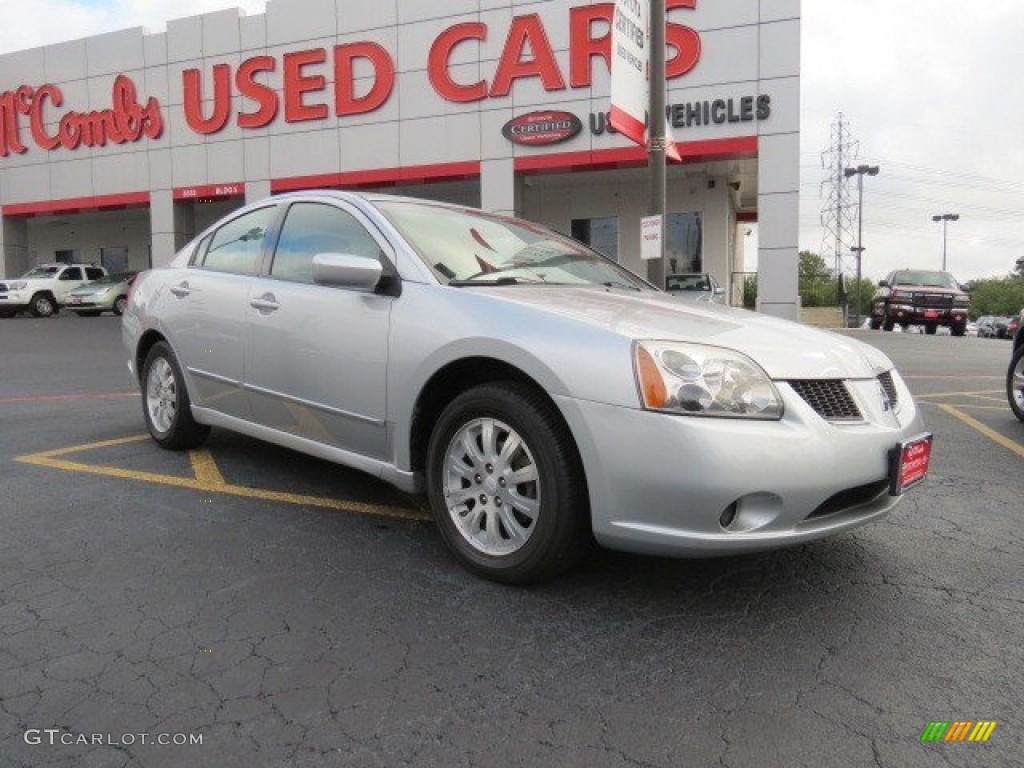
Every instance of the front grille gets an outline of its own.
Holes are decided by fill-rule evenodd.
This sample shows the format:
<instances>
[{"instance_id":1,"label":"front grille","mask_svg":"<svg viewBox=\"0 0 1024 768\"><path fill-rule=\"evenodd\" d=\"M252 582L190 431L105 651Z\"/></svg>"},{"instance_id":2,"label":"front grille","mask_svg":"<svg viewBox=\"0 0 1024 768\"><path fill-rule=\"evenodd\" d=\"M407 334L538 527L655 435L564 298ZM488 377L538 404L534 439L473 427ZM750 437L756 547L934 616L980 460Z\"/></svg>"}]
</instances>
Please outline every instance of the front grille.
<instances>
[{"instance_id":1,"label":"front grille","mask_svg":"<svg viewBox=\"0 0 1024 768\"><path fill-rule=\"evenodd\" d=\"M888 371L878 376L878 380L885 392L891 404L894 409L898 404L899 400L897 390L895 386L891 371Z\"/></svg>"},{"instance_id":2,"label":"front grille","mask_svg":"<svg viewBox=\"0 0 1024 768\"><path fill-rule=\"evenodd\" d=\"M953 306L953 296L949 294L919 293L913 293L913 303L919 306L937 308L949 308Z\"/></svg>"},{"instance_id":3,"label":"front grille","mask_svg":"<svg viewBox=\"0 0 1024 768\"><path fill-rule=\"evenodd\" d=\"M788 382L793 389L823 418L829 421L862 421L863 417L847 388L843 380L797 380Z\"/></svg>"}]
</instances>

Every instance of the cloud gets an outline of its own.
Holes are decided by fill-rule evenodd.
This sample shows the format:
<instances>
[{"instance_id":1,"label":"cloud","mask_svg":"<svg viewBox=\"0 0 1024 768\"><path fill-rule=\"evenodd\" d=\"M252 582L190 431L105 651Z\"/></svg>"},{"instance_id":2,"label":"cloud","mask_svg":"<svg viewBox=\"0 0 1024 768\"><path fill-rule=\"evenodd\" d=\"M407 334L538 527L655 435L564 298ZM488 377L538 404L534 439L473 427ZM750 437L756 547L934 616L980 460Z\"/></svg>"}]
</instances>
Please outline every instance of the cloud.
<instances>
[{"instance_id":1,"label":"cloud","mask_svg":"<svg viewBox=\"0 0 1024 768\"><path fill-rule=\"evenodd\" d=\"M27 4L6 0L0 13L0 54L63 41L78 39L105 32L141 26L152 32L165 31L167 20L229 8L238 7L248 13L262 13L266 7L266 0L49 0L44 4Z\"/></svg>"}]
</instances>

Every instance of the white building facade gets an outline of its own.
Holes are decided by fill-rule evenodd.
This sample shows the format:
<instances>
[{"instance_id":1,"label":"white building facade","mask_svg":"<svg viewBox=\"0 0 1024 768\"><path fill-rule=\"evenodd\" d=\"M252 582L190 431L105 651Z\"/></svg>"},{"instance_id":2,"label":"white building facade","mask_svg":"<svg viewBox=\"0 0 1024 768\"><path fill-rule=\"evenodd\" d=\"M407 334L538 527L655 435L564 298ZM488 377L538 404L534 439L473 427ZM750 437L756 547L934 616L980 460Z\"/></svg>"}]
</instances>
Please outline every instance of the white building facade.
<instances>
[{"instance_id":1,"label":"white building facade","mask_svg":"<svg viewBox=\"0 0 1024 768\"><path fill-rule=\"evenodd\" d=\"M646 152L609 128L611 2L474 0L363 2L356 0L270 0L263 15L230 10L170 21L164 34L132 29L0 56L0 277L18 276L36 264L55 261L101 262L113 271L160 266L197 233L235 206L279 192L312 187L382 190L457 202L524 216L589 242L641 275L640 218L647 213ZM668 169L667 271L708 271L731 289L752 260L743 245L757 222L759 306L764 312L795 319L797 311L800 0L668 0L668 117L683 160Z\"/></svg>"}]
</instances>

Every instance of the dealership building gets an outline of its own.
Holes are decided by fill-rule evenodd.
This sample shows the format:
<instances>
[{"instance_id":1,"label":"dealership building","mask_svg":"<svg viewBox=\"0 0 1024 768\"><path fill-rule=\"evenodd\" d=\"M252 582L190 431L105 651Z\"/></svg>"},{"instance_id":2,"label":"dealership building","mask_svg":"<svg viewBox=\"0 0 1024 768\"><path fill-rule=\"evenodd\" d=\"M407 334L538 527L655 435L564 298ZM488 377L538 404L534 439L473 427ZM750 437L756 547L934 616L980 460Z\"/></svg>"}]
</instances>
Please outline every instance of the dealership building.
<instances>
[{"instance_id":1,"label":"dealership building","mask_svg":"<svg viewBox=\"0 0 1024 768\"><path fill-rule=\"evenodd\" d=\"M640 224L648 205L646 152L612 129L609 120L611 2L474 0L363 2L356 0L270 0L262 15L228 10L168 21L165 33L134 28L0 56L0 278L20 275L36 264L56 261L101 263L113 272L164 265L192 237L233 208L275 193L306 188L364 189L434 198L527 217L583 240L642 275ZM667 116L682 159L668 168L666 244L669 271L708 271L733 292L754 261L750 243L756 241L760 310L795 320L797 310L800 0L667 0Z\"/></svg>"}]
</instances>

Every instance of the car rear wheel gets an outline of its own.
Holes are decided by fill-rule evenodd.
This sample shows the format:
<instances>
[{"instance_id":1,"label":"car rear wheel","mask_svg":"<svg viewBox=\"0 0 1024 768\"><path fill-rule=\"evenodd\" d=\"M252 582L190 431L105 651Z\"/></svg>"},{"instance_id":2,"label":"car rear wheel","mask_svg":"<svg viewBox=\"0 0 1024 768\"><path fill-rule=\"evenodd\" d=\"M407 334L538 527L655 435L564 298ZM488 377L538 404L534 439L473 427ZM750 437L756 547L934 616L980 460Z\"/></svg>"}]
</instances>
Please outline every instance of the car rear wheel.
<instances>
[{"instance_id":1,"label":"car rear wheel","mask_svg":"<svg viewBox=\"0 0 1024 768\"><path fill-rule=\"evenodd\" d=\"M193 419L190 401L181 369L169 345L161 341L154 345L147 356L142 375L142 395L144 415L149 432L155 441L162 447L173 450L196 448L205 440L210 431L209 427L198 423Z\"/></svg>"},{"instance_id":2,"label":"car rear wheel","mask_svg":"<svg viewBox=\"0 0 1024 768\"><path fill-rule=\"evenodd\" d=\"M50 317L58 313L58 308L56 303L52 298L45 294L37 294L32 299L30 303L30 310L35 317Z\"/></svg>"},{"instance_id":3,"label":"car rear wheel","mask_svg":"<svg viewBox=\"0 0 1024 768\"><path fill-rule=\"evenodd\" d=\"M1006 383L1008 400L1011 408L1018 419L1024 422L1024 343L1014 351L1008 371Z\"/></svg>"},{"instance_id":4,"label":"car rear wheel","mask_svg":"<svg viewBox=\"0 0 1024 768\"><path fill-rule=\"evenodd\" d=\"M892 331L895 325L894 320L886 316L883 321L882 327L884 331L888 332Z\"/></svg>"},{"instance_id":5,"label":"car rear wheel","mask_svg":"<svg viewBox=\"0 0 1024 768\"><path fill-rule=\"evenodd\" d=\"M956 337L963 337L966 333L966 325L952 325L951 328L951 334Z\"/></svg>"},{"instance_id":6,"label":"car rear wheel","mask_svg":"<svg viewBox=\"0 0 1024 768\"><path fill-rule=\"evenodd\" d=\"M430 437L427 456L427 492L433 513L446 544L465 567L481 576L507 584L526 584L547 580L577 563L591 542L584 475L572 438L553 405L543 395L522 384L507 382L479 386L456 397L443 411Z\"/></svg>"},{"instance_id":7,"label":"car rear wheel","mask_svg":"<svg viewBox=\"0 0 1024 768\"><path fill-rule=\"evenodd\" d=\"M123 316L127 303L127 296L119 296L115 301L112 308L115 315L118 316Z\"/></svg>"},{"instance_id":8,"label":"car rear wheel","mask_svg":"<svg viewBox=\"0 0 1024 768\"><path fill-rule=\"evenodd\" d=\"M937 331L937 325L933 323L928 323L930 324L926 324L925 329L926 334L931 335L935 335Z\"/></svg>"},{"instance_id":9,"label":"car rear wheel","mask_svg":"<svg viewBox=\"0 0 1024 768\"><path fill-rule=\"evenodd\" d=\"M873 330L879 330L881 327L881 320L873 317L870 321L870 328Z\"/></svg>"}]
</instances>

